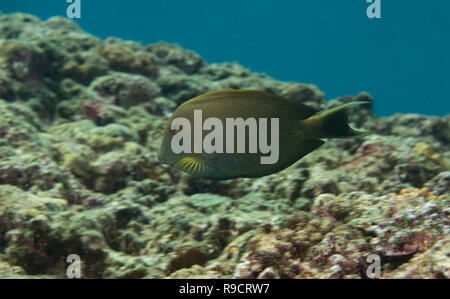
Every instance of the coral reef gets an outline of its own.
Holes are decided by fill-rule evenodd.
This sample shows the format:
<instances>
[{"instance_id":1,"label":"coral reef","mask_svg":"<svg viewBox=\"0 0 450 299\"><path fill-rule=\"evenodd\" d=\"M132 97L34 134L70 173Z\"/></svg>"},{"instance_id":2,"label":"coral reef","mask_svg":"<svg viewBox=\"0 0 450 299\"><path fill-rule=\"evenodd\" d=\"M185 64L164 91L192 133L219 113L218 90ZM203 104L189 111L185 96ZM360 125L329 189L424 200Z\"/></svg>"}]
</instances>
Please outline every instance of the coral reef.
<instances>
[{"instance_id":1,"label":"coral reef","mask_svg":"<svg viewBox=\"0 0 450 299\"><path fill-rule=\"evenodd\" d=\"M380 258L381 278L450 278L449 216L450 212L450 115L439 117L410 114L376 117L370 104L356 108L350 119L353 124L375 133L362 139L332 140L289 168L263 178L216 181L195 179L159 163L157 153L168 117L180 103L205 92L224 89L255 89L285 96L320 109L327 109L352 101L373 101L370 95L364 92L327 101L323 92L313 85L278 81L263 74L256 74L236 63L207 64L200 56L179 46L162 42L145 46L139 43L112 38L103 41L84 32L74 23L58 16L43 21L33 16L20 13L0 14L0 278L66 277L67 255L78 254L82 262L82 278L368 278L369 256L374 254Z\"/></svg>"}]
</instances>

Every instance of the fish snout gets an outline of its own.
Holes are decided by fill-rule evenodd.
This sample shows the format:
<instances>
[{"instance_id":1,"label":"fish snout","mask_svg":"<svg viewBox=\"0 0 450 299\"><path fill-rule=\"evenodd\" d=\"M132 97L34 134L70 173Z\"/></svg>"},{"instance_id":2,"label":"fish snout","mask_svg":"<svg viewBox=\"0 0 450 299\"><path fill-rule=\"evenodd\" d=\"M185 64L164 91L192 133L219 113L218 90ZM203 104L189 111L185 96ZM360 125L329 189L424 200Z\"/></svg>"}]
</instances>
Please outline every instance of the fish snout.
<instances>
[{"instance_id":1,"label":"fish snout","mask_svg":"<svg viewBox=\"0 0 450 299\"><path fill-rule=\"evenodd\" d=\"M158 160L162 163L165 164L168 163L163 159L161 151L161 148L160 148L157 153Z\"/></svg>"}]
</instances>

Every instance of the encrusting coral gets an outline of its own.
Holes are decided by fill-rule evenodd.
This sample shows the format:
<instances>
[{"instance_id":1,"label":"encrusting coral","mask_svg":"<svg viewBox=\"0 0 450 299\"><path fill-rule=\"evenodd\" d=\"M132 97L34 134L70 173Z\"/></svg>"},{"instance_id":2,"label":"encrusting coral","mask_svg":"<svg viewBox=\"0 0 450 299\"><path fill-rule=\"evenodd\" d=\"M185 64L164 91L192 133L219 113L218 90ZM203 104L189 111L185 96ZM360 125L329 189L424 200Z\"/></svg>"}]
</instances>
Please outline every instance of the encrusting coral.
<instances>
[{"instance_id":1,"label":"encrusting coral","mask_svg":"<svg viewBox=\"0 0 450 299\"><path fill-rule=\"evenodd\" d=\"M372 101L371 96L364 92L327 101L323 92L313 85L277 81L264 74L256 74L236 63L207 64L200 56L179 46L162 42L145 46L139 43L112 38L103 41L84 32L74 23L59 16L43 21L31 15L17 13L0 15L0 277L65 277L66 256L77 253L83 262L82 277L91 278L367 278L368 256L374 253L381 258L381 278L449 278L450 124L450 115L435 117L413 114L399 114L388 117L374 117L371 105L356 107L350 122L374 133L362 139L332 140L286 170L262 178L219 181L195 179L159 164L157 153L168 117L180 103L205 92L226 89L252 89L275 93L323 110L353 101Z\"/></svg>"}]
</instances>

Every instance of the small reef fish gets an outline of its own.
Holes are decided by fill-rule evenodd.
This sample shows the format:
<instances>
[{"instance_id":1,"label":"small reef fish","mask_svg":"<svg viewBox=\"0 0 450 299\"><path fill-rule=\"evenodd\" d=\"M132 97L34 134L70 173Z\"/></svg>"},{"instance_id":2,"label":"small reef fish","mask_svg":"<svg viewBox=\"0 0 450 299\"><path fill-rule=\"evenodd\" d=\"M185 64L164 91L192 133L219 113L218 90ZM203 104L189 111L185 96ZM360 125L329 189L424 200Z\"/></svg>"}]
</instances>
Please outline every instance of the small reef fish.
<instances>
[{"instance_id":1,"label":"small reef fish","mask_svg":"<svg viewBox=\"0 0 450 299\"><path fill-rule=\"evenodd\" d=\"M195 177L208 179L223 180L241 177L256 178L278 172L288 167L323 144L322 138L348 138L366 136L368 132L354 130L347 123L349 114L353 107L369 102L352 102L319 114L317 109L289 99L264 92L248 90L225 90L213 92L198 96L180 105L170 117L158 154L159 160L164 163L186 172Z\"/></svg>"}]
</instances>

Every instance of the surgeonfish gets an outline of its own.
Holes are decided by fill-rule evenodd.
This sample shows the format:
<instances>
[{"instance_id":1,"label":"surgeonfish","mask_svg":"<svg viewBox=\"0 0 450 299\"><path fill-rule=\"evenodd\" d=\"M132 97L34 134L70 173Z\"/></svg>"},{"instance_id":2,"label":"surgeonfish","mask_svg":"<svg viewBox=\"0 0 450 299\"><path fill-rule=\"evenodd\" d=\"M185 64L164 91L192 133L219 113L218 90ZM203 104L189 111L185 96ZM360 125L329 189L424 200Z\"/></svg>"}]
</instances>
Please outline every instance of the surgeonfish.
<instances>
[{"instance_id":1,"label":"surgeonfish","mask_svg":"<svg viewBox=\"0 0 450 299\"><path fill-rule=\"evenodd\" d=\"M292 100L261 91L243 90L223 90L204 94L196 97L180 105L170 117L158 154L160 161L186 172L195 177L208 179L223 180L241 177L253 178L265 176L283 170L324 144L323 138L340 138L363 137L369 133L355 130L347 124L349 114L353 107L369 102L352 102L321 113L316 109Z\"/></svg>"}]
</instances>

